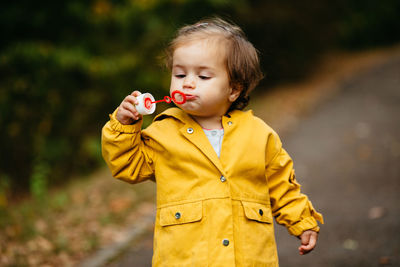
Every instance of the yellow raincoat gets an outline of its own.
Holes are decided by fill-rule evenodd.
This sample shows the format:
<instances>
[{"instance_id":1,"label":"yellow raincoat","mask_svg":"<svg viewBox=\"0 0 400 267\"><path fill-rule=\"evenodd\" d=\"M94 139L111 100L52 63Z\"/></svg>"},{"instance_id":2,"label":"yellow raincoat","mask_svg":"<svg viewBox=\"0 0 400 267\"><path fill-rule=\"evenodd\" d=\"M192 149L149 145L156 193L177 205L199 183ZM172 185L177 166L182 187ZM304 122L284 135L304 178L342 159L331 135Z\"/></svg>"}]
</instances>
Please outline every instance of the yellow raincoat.
<instances>
[{"instance_id":1,"label":"yellow raincoat","mask_svg":"<svg viewBox=\"0 0 400 267\"><path fill-rule=\"evenodd\" d=\"M122 125L115 118L116 111L110 117L110 121L103 127L102 146L103 156L114 177L130 183L136 183L149 179L155 180L157 187L157 207L154 242L153 266L278 266L278 259L274 237L273 216L279 224L285 225L290 233L297 236L307 229L319 230L316 220L322 221L322 216L314 210L307 197L300 193L300 185L296 182L291 158L281 146L281 142L277 134L261 120L254 116L251 111L234 111L222 118L224 133L220 158L216 154L200 125L178 108L171 108L156 117L150 126L141 132L141 122L131 125Z\"/></svg>"}]
</instances>

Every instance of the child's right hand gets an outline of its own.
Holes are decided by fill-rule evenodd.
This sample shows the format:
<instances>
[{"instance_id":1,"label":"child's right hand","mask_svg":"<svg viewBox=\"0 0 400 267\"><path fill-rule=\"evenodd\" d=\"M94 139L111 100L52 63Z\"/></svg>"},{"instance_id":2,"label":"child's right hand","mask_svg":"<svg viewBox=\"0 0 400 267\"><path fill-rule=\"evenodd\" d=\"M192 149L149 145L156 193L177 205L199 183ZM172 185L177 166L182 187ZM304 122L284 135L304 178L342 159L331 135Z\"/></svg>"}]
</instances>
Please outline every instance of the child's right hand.
<instances>
[{"instance_id":1,"label":"child's right hand","mask_svg":"<svg viewBox=\"0 0 400 267\"><path fill-rule=\"evenodd\" d=\"M135 91L129 95L123 100L118 109L116 116L117 120L122 124L127 125L132 124L138 120L141 119L141 116L136 109L135 106L139 104L138 100L135 98L141 94L139 91Z\"/></svg>"}]
</instances>

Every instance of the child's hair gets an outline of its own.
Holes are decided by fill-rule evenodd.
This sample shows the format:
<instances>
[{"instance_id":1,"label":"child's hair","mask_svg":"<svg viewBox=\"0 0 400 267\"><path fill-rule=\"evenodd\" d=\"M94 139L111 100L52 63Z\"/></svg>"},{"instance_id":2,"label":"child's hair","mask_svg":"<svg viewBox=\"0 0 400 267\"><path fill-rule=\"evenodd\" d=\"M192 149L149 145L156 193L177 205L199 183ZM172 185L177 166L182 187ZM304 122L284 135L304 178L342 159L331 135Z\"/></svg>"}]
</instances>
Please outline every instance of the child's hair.
<instances>
[{"instance_id":1,"label":"child's hair","mask_svg":"<svg viewBox=\"0 0 400 267\"><path fill-rule=\"evenodd\" d=\"M249 94L256 86L263 77L260 67L258 55L257 51L251 43L247 39L240 27L216 17L202 20L192 25L184 26L178 31L176 37L170 43L166 51L166 64L169 69L172 69L173 54L176 48L186 42L196 39L215 37L219 37L218 41L225 42L222 44L226 50L226 58L225 63L229 77L230 85L235 89L241 90L240 96L230 107L228 111L237 109L242 110L248 105L249 99Z\"/></svg>"}]
</instances>

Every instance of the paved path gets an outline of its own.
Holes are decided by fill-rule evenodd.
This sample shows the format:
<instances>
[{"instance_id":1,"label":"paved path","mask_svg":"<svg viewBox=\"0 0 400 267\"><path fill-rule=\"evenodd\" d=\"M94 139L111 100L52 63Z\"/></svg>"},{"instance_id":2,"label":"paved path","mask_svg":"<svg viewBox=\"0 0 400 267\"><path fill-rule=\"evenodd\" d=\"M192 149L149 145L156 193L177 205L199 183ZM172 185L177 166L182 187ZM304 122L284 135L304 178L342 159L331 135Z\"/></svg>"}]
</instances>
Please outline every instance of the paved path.
<instances>
[{"instance_id":1,"label":"paved path","mask_svg":"<svg viewBox=\"0 0 400 267\"><path fill-rule=\"evenodd\" d=\"M341 85L340 93L317 108L290 134L282 137L284 145L294 159L298 179L303 186L303 190L312 200L316 208L324 214L325 220L316 250L305 256L297 255L298 240L287 233L286 229L276 225L276 233L281 267L294 267L301 266L316 267L396 266L400 266L400 82L400 57L396 57L381 65L350 79ZM152 235L150 230L136 241L115 261L107 266L151 266Z\"/></svg>"},{"instance_id":2,"label":"paved path","mask_svg":"<svg viewBox=\"0 0 400 267\"><path fill-rule=\"evenodd\" d=\"M298 129L284 140L284 144L293 156L298 176L305 192L310 196L316 207L322 211L325 217L325 224L322 228L317 249L311 254L304 257L293 256L297 244L292 244L295 240L284 234L285 230L280 228L277 233L281 267L302 266L347 267L366 266L383 266L390 263L390 266L400 266L400 58L398 57L342 84L341 93L334 99L325 103L308 118L303 120Z\"/></svg>"}]
</instances>

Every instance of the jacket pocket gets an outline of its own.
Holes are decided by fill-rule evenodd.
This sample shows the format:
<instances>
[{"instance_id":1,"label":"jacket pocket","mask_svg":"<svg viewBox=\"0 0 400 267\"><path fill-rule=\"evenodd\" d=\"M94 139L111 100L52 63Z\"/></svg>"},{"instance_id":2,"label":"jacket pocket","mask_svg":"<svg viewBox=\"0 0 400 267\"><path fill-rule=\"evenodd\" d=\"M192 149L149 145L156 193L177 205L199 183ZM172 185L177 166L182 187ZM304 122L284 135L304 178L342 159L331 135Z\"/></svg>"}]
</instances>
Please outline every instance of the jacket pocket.
<instances>
[{"instance_id":1,"label":"jacket pocket","mask_svg":"<svg viewBox=\"0 0 400 267\"><path fill-rule=\"evenodd\" d=\"M239 216L239 229L238 240L236 243L238 250L242 252L242 256L245 262L244 266L278 266L278 260L274 235L274 228L272 215L270 205L256 202L240 201L243 207L242 216Z\"/></svg>"},{"instance_id":2,"label":"jacket pocket","mask_svg":"<svg viewBox=\"0 0 400 267\"><path fill-rule=\"evenodd\" d=\"M273 221L272 215L270 210L270 206L265 204L258 203L252 202L242 201L243 208L244 210L244 214L247 219L256 221L264 223L272 223Z\"/></svg>"},{"instance_id":3,"label":"jacket pocket","mask_svg":"<svg viewBox=\"0 0 400 267\"><path fill-rule=\"evenodd\" d=\"M186 203L163 208L160 209L160 226L166 226L196 222L201 220L203 216L202 206L202 202Z\"/></svg>"},{"instance_id":4,"label":"jacket pocket","mask_svg":"<svg viewBox=\"0 0 400 267\"><path fill-rule=\"evenodd\" d=\"M203 206L202 201L200 201L159 208L159 213L158 222L155 227L153 266L207 266L208 244L208 239L206 223L206 217L203 213Z\"/></svg>"}]
</instances>

